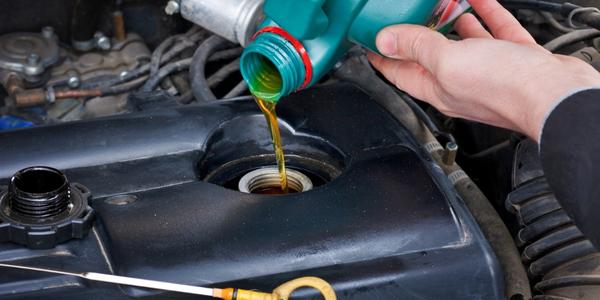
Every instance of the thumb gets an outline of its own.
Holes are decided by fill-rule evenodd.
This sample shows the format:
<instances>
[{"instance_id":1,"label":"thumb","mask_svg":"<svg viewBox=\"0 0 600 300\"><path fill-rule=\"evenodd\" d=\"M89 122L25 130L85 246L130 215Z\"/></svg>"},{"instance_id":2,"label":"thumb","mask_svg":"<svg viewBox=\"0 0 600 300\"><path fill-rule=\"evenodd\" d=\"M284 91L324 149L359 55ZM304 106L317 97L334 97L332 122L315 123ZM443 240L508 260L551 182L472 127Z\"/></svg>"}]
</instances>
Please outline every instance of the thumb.
<instances>
[{"instance_id":1,"label":"thumb","mask_svg":"<svg viewBox=\"0 0 600 300\"><path fill-rule=\"evenodd\" d=\"M444 53L444 49L452 43L441 34L424 26L412 25L394 25L383 29L378 34L376 40L377 47L381 54L390 58L408 60L418 63L430 72L435 73L442 53Z\"/></svg>"}]
</instances>

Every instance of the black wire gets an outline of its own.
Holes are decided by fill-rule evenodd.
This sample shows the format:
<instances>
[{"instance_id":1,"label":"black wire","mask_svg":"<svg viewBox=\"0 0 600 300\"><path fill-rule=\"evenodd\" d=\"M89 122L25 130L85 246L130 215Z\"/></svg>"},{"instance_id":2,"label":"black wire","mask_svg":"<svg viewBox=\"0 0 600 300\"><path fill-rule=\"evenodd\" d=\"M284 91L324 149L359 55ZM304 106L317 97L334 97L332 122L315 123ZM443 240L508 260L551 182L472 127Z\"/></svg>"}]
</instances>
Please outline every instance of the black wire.
<instances>
[{"instance_id":1,"label":"black wire","mask_svg":"<svg viewBox=\"0 0 600 300\"><path fill-rule=\"evenodd\" d=\"M119 76L108 80L97 82L91 82L83 83L81 88L85 89L98 88L106 88L124 83L135 79L145 75L149 72L150 66L149 64L144 64L135 69L129 71L123 76Z\"/></svg>"},{"instance_id":2,"label":"black wire","mask_svg":"<svg viewBox=\"0 0 600 300\"><path fill-rule=\"evenodd\" d=\"M204 37L204 32L198 32L198 27L193 27L189 31L184 34L173 36L164 41L157 47L152 55L152 59L150 63L150 72L149 81L156 81L156 77L158 76L160 65L170 61L174 57L189 48L193 47L198 41ZM147 87L152 86L152 90L157 84L154 83L144 86L145 91L149 91ZM171 46L173 47L163 56L163 53ZM162 80L164 76L159 79Z\"/></svg>"},{"instance_id":3,"label":"black wire","mask_svg":"<svg viewBox=\"0 0 600 300\"><path fill-rule=\"evenodd\" d=\"M156 75L148 79L142 88L142 91L151 91L155 89L165 77L175 72L179 72L188 68L192 62L192 58L187 58L181 60L169 63L161 68Z\"/></svg>"},{"instance_id":4,"label":"black wire","mask_svg":"<svg viewBox=\"0 0 600 300\"><path fill-rule=\"evenodd\" d=\"M107 87L101 88L102 96L121 94L124 93L129 92L143 85L147 78L141 77L134 80L118 85Z\"/></svg>"},{"instance_id":5,"label":"black wire","mask_svg":"<svg viewBox=\"0 0 600 300\"><path fill-rule=\"evenodd\" d=\"M200 31L199 27L194 27L187 32L180 38L185 39L186 42L181 43L174 46L161 57L158 57L160 64L167 63L182 52L191 47L205 36L205 31ZM124 76L116 77L105 81L90 83L84 83L81 88L105 88L121 84L136 79L149 73L151 68L152 63L147 63L127 72ZM155 53L153 53L153 57L155 57Z\"/></svg>"},{"instance_id":6,"label":"black wire","mask_svg":"<svg viewBox=\"0 0 600 300\"><path fill-rule=\"evenodd\" d=\"M440 141L441 144L445 144L445 142L456 143L456 141L453 135L449 133L441 131L439 128L427 114L415 101L412 97L405 93L396 89L395 88L396 93L403 99L415 114L425 125L433 134L437 138L443 137L446 141Z\"/></svg>"},{"instance_id":7,"label":"black wire","mask_svg":"<svg viewBox=\"0 0 600 300\"><path fill-rule=\"evenodd\" d=\"M150 77L153 77L158 71L160 67L161 60L165 51L174 44L176 39L183 37L183 35L176 35L168 38L163 41L159 46L155 48L154 52L152 53L150 65Z\"/></svg>"}]
</instances>

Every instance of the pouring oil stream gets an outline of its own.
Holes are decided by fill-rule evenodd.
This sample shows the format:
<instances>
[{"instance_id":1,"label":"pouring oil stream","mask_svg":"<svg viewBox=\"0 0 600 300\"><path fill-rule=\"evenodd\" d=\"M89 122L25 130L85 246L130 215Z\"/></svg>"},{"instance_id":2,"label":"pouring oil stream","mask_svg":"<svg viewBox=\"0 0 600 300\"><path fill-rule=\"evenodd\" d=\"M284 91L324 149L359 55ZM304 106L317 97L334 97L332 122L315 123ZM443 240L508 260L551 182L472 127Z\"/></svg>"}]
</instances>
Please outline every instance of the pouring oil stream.
<instances>
[{"instance_id":1,"label":"pouring oil stream","mask_svg":"<svg viewBox=\"0 0 600 300\"><path fill-rule=\"evenodd\" d=\"M285 158L281 140L281 136L276 113L276 103L266 101L260 98L255 97L257 103L261 110L265 116L270 132L275 153L276 160L280 177L281 190L286 195L289 191L287 181L287 176L285 162Z\"/></svg>"},{"instance_id":2,"label":"pouring oil stream","mask_svg":"<svg viewBox=\"0 0 600 300\"><path fill-rule=\"evenodd\" d=\"M248 78L250 90L265 117L271 136L277 164L280 178L280 183L281 193L286 194L289 192L287 181L287 177L284 152L283 150L280 131L276 111L277 99L273 99L273 95L278 94L282 88L282 79L281 75L275 66L267 59L259 60L260 63L256 64L256 77Z\"/></svg>"}]
</instances>

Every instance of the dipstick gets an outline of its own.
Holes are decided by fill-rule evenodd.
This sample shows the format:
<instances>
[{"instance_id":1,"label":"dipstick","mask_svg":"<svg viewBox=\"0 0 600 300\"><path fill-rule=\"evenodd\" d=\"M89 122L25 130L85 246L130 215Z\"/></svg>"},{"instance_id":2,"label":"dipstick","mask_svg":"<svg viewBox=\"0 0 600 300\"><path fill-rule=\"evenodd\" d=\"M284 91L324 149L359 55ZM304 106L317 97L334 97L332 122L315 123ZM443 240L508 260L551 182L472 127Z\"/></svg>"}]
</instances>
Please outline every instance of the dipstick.
<instances>
[{"instance_id":1,"label":"dipstick","mask_svg":"<svg viewBox=\"0 0 600 300\"><path fill-rule=\"evenodd\" d=\"M0 267L10 268L41 272L72 276L83 278L88 280L132 286L198 295L206 296L228 300L287 300L293 291L301 287L311 287L316 289L323 295L326 300L336 300L335 292L329 283L317 277L304 277L292 280L279 286L272 293L268 293L232 288L225 288L225 289L201 287L151 280L99 273L91 272L76 273L50 269L25 266L0 263Z\"/></svg>"}]
</instances>

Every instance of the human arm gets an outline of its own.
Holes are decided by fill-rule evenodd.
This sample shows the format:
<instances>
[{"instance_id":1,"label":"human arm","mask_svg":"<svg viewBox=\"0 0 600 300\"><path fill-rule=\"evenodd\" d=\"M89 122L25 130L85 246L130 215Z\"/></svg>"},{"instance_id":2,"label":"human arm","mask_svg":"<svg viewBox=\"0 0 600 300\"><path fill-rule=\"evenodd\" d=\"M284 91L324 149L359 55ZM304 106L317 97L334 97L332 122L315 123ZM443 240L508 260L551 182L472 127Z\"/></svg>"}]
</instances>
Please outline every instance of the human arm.
<instances>
[{"instance_id":1,"label":"human arm","mask_svg":"<svg viewBox=\"0 0 600 300\"><path fill-rule=\"evenodd\" d=\"M377 45L384 57L371 53L369 57L373 65L396 86L415 97L431 104L447 115L476 121L522 132L541 144L542 164L552 188L563 207L575 221L579 227L596 246L600 245L600 203L600 167L600 142L596 141L600 134L600 91L588 89L600 86L600 75L590 66L575 58L553 54L536 44L531 36L510 13L493 0L470 0L471 4L490 30L485 29L473 15L465 14L456 22L455 29L464 40L452 42L440 34L421 26L407 25L392 26L378 34Z\"/></svg>"}]
</instances>

